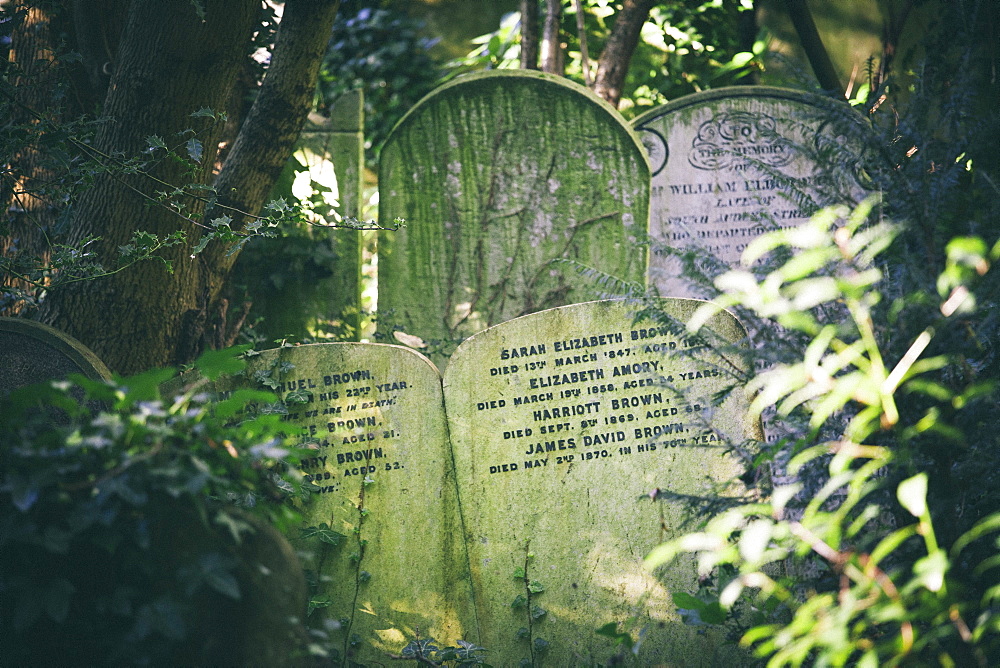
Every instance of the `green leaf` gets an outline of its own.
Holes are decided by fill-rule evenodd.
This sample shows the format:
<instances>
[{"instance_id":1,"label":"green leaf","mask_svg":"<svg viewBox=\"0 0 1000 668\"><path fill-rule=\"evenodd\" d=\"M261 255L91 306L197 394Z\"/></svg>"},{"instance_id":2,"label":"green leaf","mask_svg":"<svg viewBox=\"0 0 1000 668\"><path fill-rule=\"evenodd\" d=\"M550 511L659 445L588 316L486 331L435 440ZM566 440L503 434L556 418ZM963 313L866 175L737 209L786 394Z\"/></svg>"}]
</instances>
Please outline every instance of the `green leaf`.
<instances>
[{"instance_id":1,"label":"green leaf","mask_svg":"<svg viewBox=\"0 0 1000 668\"><path fill-rule=\"evenodd\" d=\"M203 156L203 152L204 150L201 141L195 138L191 138L186 143L186 149L189 157L195 162L200 163Z\"/></svg>"},{"instance_id":2,"label":"green leaf","mask_svg":"<svg viewBox=\"0 0 1000 668\"><path fill-rule=\"evenodd\" d=\"M301 529L301 537L307 539L315 539L319 541L333 546L338 545L345 536L335 531L327 523L322 523L317 526L312 526Z\"/></svg>"},{"instance_id":3,"label":"green leaf","mask_svg":"<svg viewBox=\"0 0 1000 668\"><path fill-rule=\"evenodd\" d=\"M253 347L251 343L219 350L211 350L204 353L194 361L194 366L207 378L213 382L223 375L234 375L242 371L246 365L245 360L237 358Z\"/></svg>"},{"instance_id":4,"label":"green leaf","mask_svg":"<svg viewBox=\"0 0 1000 668\"><path fill-rule=\"evenodd\" d=\"M918 518L922 517L927 511L926 498L928 482L926 473L920 473L900 483L897 489L897 497L902 506L912 515Z\"/></svg>"},{"instance_id":5,"label":"green leaf","mask_svg":"<svg viewBox=\"0 0 1000 668\"><path fill-rule=\"evenodd\" d=\"M944 583L944 575L949 569L950 563L943 549L936 549L925 557L916 561L913 568L917 582L933 593L940 591Z\"/></svg>"},{"instance_id":6,"label":"green leaf","mask_svg":"<svg viewBox=\"0 0 1000 668\"><path fill-rule=\"evenodd\" d=\"M167 368L165 369L154 369L126 379L119 379L120 384L127 390L123 401L125 406L131 405L141 401L149 401L159 398L159 386L174 376L174 369Z\"/></svg>"},{"instance_id":7,"label":"green leaf","mask_svg":"<svg viewBox=\"0 0 1000 668\"><path fill-rule=\"evenodd\" d=\"M534 580L529 583L528 587L528 591L534 594L541 593L545 591L544 585L537 581Z\"/></svg>"}]
</instances>

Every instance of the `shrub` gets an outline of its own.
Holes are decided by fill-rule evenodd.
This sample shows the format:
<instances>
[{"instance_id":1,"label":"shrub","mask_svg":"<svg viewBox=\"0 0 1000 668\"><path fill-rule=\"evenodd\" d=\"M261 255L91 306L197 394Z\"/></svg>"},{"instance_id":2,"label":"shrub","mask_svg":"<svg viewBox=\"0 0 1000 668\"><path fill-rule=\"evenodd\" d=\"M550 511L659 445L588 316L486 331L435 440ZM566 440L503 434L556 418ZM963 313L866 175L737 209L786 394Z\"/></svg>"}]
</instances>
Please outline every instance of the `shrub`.
<instances>
[{"instance_id":1,"label":"shrub","mask_svg":"<svg viewBox=\"0 0 1000 668\"><path fill-rule=\"evenodd\" d=\"M305 615L306 585L295 555L271 525L293 523L297 516L277 500L302 491L283 460L293 453L283 445L278 414L235 419L245 402L275 401L267 392L242 391L214 404L198 383L175 396L162 396L157 387L174 373L164 369L109 383L79 377L20 390L3 400L0 433L0 567L0 656L9 664L61 664L69 657L82 664L209 663L290 663L309 643L299 620ZM207 354L196 364L208 378L240 368L232 350Z\"/></svg>"}]
</instances>

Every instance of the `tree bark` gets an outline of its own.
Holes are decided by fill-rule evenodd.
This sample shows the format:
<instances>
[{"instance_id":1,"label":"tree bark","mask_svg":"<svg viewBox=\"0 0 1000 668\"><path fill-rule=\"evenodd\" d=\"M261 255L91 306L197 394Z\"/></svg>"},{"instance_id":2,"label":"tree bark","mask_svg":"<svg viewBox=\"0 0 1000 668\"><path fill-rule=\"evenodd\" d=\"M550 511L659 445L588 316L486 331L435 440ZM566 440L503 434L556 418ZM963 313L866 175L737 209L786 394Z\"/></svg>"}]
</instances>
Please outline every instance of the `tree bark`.
<instances>
[{"instance_id":1,"label":"tree bark","mask_svg":"<svg viewBox=\"0 0 1000 668\"><path fill-rule=\"evenodd\" d=\"M622 9L618 12L610 36L600 57L593 89L596 93L617 108L621 98L622 90L631 57L638 43L642 27L649 15L652 7L656 4L654 0L625 0Z\"/></svg>"},{"instance_id":2,"label":"tree bark","mask_svg":"<svg viewBox=\"0 0 1000 668\"><path fill-rule=\"evenodd\" d=\"M823 44L805 0L786 0L786 8L788 12L810 64L823 90L842 97L844 92L844 87L840 81L828 52Z\"/></svg>"},{"instance_id":3,"label":"tree bark","mask_svg":"<svg viewBox=\"0 0 1000 668\"><path fill-rule=\"evenodd\" d=\"M8 258L19 254L38 257L47 263L48 253L46 234L55 219L56 209L41 193L45 183L53 178L53 172L45 163L37 146L32 143L5 161L0 187L0 204L3 208L3 234L0 238L0 254ZM35 109L43 108L42 102L50 100L57 81L53 74L55 54L53 16L43 8L29 6L22 0L15 3L15 15L20 17L21 24L13 33L8 59L15 72L13 98L10 102L8 123L26 126L33 135L43 120L33 115ZM31 294L36 292L31 284L10 274L4 274L0 279L0 285L15 288ZM3 304L0 316L15 316L23 313L25 302Z\"/></svg>"},{"instance_id":4,"label":"tree bark","mask_svg":"<svg viewBox=\"0 0 1000 668\"><path fill-rule=\"evenodd\" d=\"M65 206L62 200L48 192L53 183L65 178L65 167L39 147L51 126L94 109L106 90L108 66L114 61L126 0L75 0L71 3L43 3L18 0L15 4L11 45L7 59L14 73L12 98L8 100L8 123L21 125L26 139L25 145L10 156L0 180L0 230L0 255L32 257L45 264L50 260L50 235ZM27 282L5 274L0 283L37 295L37 289ZM26 302L0 304L0 316L25 315ZM58 54L76 50L82 57L78 63L60 63ZM68 71L66 93L53 105L64 79L60 73Z\"/></svg>"},{"instance_id":5,"label":"tree bark","mask_svg":"<svg viewBox=\"0 0 1000 668\"><path fill-rule=\"evenodd\" d=\"M539 57L539 9L538 0L520 0L521 26L520 67L524 69L537 70Z\"/></svg>"},{"instance_id":6,"label":"tree bark","mask_svg":"<svg viewBox=\"0 0 1000 668\"><path fill-rule=\"evenodd\" d=\"M259 212L286 164L311 109L318 73L329 39L330 30L339 6L339 0L289 0L285 6L269 68L260 91L216 180L217 201L207 212L204 220L209 221L221 215L229 215L242 223L249 222L246 216L233 215L237 211L255 214ZM202 332L190 332L189 336L202 338L202 348L214 341L228 339L215 330L226 325L217 318L223 306L220 297L237 256L218 243L212 243L199 258L202 268L202 280L209 320Z\"/></svg>"},{"instance_id":7,"label":"tree bark","mask_svg":"<svg viewBox=\"0 0 1000 668\"><path fill-rule=\"evenodd\" d=\"M86 343L116 372L127 374L158 366L187 362L198 354L208 333L209 315L235 256L225 257L225 249L209 247L203 256L190 257L203 220L210 220L222 211L239 220L225 205L256 214L292 150L311 101L315 76L336 10L335 0L288 0L278 40L263 87L219 173L217 183L218 201L206 211L203 203L191 198L184 218L150 202L166 184L208 183L213 175L222 125L189 115L203 106L222 112L252 46L250 36L258 24L260 4L257 0L215 0L196 5L188 0L132 0L104 107L104 115L109 118L93 141L93 149L108 157L143 155L147 136L158 135L169 145L184 146L190 128L200 130L204 153L194 173L174 159L151 164L146 174L107 173L75 203L73 239L94 235L103 238L94 250L111 259L137 228L163 237L179 229L188 233L188 243L167 249L162 254L173 262L173 274L157 262L144 262L107 278L63 286L43 303L42 319ZM196 14L197 5L204 9L203 19Z\"/></svg>"},{"instance_id":8,"label":"tree bark","mask_svg":"<svg viewBox=\"0 0 1000 668\"><path fill-rule=\"evenodd\" d=\"M542 72L563 75L563 64L562 51L559 32L562 10L561 0L547 0L547 8L541 50L541 68Z\"/></svg>"}]
</instances>

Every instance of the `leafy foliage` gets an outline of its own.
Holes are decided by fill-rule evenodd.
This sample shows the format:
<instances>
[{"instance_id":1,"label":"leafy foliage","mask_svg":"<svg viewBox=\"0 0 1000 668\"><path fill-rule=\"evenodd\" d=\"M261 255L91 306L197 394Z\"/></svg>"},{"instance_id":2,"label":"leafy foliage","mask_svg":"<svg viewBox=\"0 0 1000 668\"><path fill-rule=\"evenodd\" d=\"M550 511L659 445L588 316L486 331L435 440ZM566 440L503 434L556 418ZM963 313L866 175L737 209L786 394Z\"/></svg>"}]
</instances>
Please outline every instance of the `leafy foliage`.
<instances>
[{"instance_id":1,"label":"leafy foliage","mask_svg":"<svg viewBox=\"0 0 1000 668\"><path fill-rule=\"evenodd\" d=\"M757 498L716 514L692 532L662 546L648 557L651 567L684 553L695 554L706 588L674 600L690 622L704 611L725 610L743 631L743 642L769 665L995 665L1000 658L996 557L1000 502L997 484L997 322L998 187L996 88L983 85L995 63L984 36L989 4L971 1L944 12L923 43L930 60L871 93L863 107L871 126L870 150L861 175L881 199L854 207L820 208L809 225L765 234L747 249L742 269L721 273L708 263L691 262L717 288L718 303L737 311L757 333L758 348L747 353L762 371L751 383L756 411L775 405L787 438L761 447L754 464L758 477ZM832 188L806 209L843 201ZM828 163L845 172L855 167L830 155Z\"/></svg>"},{"instance_id":2,"label":"leafy foliage","mask_svg":"<svg viewBox=\"0 0 1000 668\"><path fill-rule=\"evenodd\" d=\"M365 134L368 159L374 161L383 142L399 119L438 82L441 73L439 65L427 54L433 42L420 34L422 24L408 15L403 8L362 7L353 13L343 6L334 25L328 50L321 69L318 88L319 100L318 109L325 109L340 95L347 91L361 89L364 94L365 116Z\"/></svg>"},{"instance_id":3,"label":"leafy foliage","mask_svg":"<svg viewBox=\"0 0 1000 668\"><path fill-rule=\"evenodd\" d=\"M158 388L174 372L159 370L108 383L79 377L18 390L2 402L0 471L0 622L5 630L0 645L5 663L44 663L44 657L72 646L75 660L92 664L203 661L214 655L193 649L212 636L202 625L215 623L221 630L239 623L240 609L233 609L247 594L242 547L267 524L290 526L299 516L279 500L308 493L286 459L297 453L284 445L279 415L241 416L245 403L275 400L269 393L243 389L214 404L200 381L174 396L162 396ZM210 353L195 363L207 379L242 368L231 350Z\"/></svg>"},{"instance_id":4,"label":"leafy foliage","mask_svg":"<svg viewBox=\"0 0 1000 668\"><path fill-rule=\"evenodd\" d=\"M747 82L755 70L755 60L763 48L763 42L756 40L752 3L745 0L708 0L695 3L687 2L657 3L643 27L638 46L630 61L620 109L627 116L634 116L647 109L683 95L710 88ZM585 34L580 36L577 21L577 4L565 1L560 34L567 44L566 77L585 85L582 44L586 42L589 58L596 59L604 48L613 27L616 16L615 4L604 0L588 0L583 3ZM520 15L512 14L507 16L497 30L473 40L477 47L465 57L448 64L449 69L459 72L470 70L518 68L520 55ZM596 61L589 63L591 74L596 70Z\"/></svg>"},{"instance_id":5,"label":"leafy foliage","mask_svg":"<svg viewBox=\"0 0 1000 668\"><path fill-rule=\"evenodd\" d=\"M761 616L742 638L773 666L800 665L814 660L829 665L895 666L910 660L922 664L934 657L948 665L992 665L1000 656L1000 607L994 593L999 581L991 548L980 540L1000 529L1000 513L955 522L953 504L930 496L927 469L908 475L928 436L964 450L974 446L982 410L996 401L996 381L968 380L954 391L941 382L953 363L970 361L947 350L926 358L935 330L945 330L949 319L967 318L973 313L979 278L1000 256L1000 242L989 251L980 239L956 238L949 244L939 321L919 334L893 365L876 338L872 312L882 297L877 287L881 274L874 261L887 244L879 227L863 227L869 208L850 214L843 209L835 219L819 216L803 228L766 234L747 249L747 263L775 245L789 245L796 251L791 259L759 282L743 270L720 276L724 304L750 306L760 315L774 317L783 327L808 333L812 340L801 360L764 370L750 385L759 391L752 407L757 413L775 402L782 417L801 410L808 415L810 431L800 436L789 472L820 478L820 489L804 495L802 482L779 485L759 502L740 506L712 518L703 529L662 545L647 558L652 568L685 552L695 552L703 577L721 565L729 575L719 581L718 605L729 609L746 590L756 592L757 611L784 609L788 616ZM850 317L839 323L820 323L809 310L825 301L843 302ZM835 439L816 438L830 421L843 427ZM823 462L822 469L805 469L809 462ZM924 405L922 416L905 404Z\"/></svg>"}]
</instances>

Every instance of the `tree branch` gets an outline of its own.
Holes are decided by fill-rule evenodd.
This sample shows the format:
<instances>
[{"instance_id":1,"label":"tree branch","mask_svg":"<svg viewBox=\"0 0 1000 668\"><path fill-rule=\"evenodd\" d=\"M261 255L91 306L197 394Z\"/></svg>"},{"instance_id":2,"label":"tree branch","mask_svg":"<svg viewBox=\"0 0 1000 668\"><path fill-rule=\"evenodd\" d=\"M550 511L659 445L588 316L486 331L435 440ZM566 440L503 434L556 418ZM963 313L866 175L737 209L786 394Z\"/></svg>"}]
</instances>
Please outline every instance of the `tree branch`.
<instances>
[{"instance_id":1,"label":"tree branch","mask_svg":"<svg viewBox=\"0 0 1000 668\"><path fill-rule=\"evenodd\" d=\"M561 75L563 74L562 59L562 53L559 34L562 6L561 0L547 0L547 6L541 50L541 68L543 72Z\"/></svg>"},{"instance_id":2,"label":"tree branch","mask_svg":"<svg viewBox=\"0 0 1000 668\"><path fill-rule=\"evenodd\" d=\"M525 69L538 70L539 53L539 8L537 0L521 0L520 4L521 22L521 35L520 68Z\"/></svg>"},{"instance_id":3,"label":"tree branch","mask_svg":"<svg viewBox=\"0 0 1000 668\"><path fill-rule=\"evenodd\" d=\"M575 0L576 19L580 49L582 67L585 85L589 87L592 83L591 78L589 54L587 37L585 23L585 17L582 0Z\"/></svg>"},{"instance_id":4,"label":"tree branch","mask_svg":"<svg viewBox=\"0 0 1000 668\"><path fill-rule=\"evenodd\" d=\"M616 107L620 100L629 62L637 45L642 27L648 17L652 7L656 4L654 0L625 0L622 8L618 13L611 33L599 60L597 73L593 88L596 93Z\"/></svg>"},{"instance_id":5,"label":"tree branch","mask_svg":"<svg viewBox=\"0 0 1000 668\"><path fill-rule=\"evenodd\" d=\"M291 153L312 105L316 77L326 49L330 31L340 0L288 0L278 31L270 65L259 93L214 184L218 196L217 203L209 208L205 216L206 222L234 210L256 212L260 210ZM235 260L235 254L226 257L226 249L209 247L205 257L211 266L227 271Z\"/></svg>"},{"instance_id":6,"label":"tree branch","mask_svg":"<svg viewBox=\"0 0 1000 668\"><path fill-rule=\"evenodd\" d=\"M806 55L822 89L841 96L845 90L840 81L828 52L823 44L805 0L786 0L786 7L793 24L797 32Z\"/></svg>"}]
</instances>

